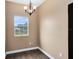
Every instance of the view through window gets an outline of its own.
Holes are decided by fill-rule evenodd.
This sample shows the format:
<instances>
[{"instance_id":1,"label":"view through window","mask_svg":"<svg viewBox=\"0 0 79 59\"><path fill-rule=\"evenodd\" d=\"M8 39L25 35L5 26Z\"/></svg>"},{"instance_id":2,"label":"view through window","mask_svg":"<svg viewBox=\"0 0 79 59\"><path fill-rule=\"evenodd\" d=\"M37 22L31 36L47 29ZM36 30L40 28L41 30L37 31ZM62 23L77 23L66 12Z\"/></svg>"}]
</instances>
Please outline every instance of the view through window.
<instances>
[{"instance_id":1,"label":"view through window","mask_svg":"<svg viewBox=\"0 0 79 59\"><path fill-rule=\"evenodd\" d=\"M14 16L14 36L28 36L29 34L29 21L28 17L24 16Z\"/></svg>"}]
</instances>

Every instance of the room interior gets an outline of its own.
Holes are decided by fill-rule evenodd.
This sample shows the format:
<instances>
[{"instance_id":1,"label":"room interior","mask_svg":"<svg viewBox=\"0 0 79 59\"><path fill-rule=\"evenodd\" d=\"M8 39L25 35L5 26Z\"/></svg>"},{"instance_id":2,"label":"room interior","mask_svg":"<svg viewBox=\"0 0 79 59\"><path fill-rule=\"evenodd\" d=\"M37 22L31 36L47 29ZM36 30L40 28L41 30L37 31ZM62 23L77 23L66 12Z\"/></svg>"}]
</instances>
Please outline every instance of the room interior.
<instances>
[{"instance_id":1,"label":"room interior","mask_svg":"<svg viewBox=\"0 0 79 59\"><path fill-rule=\"evenodd\" d=\"M34 12L30 15L29 12L25 12L24 7L25 5L26 7L27 3L28 5L30 0L7 0L5 1L6 5L5 4L6 11L5 9L6 13L6 51L5 49L6 53L6 56L12 54L26 51L26 52L34 50L36 50L36 49L40 51L45 54L48 58L46 59L68 59L68 4L72 3L72 0L31 0L32 3L35 4L36 8ZM14 35L14 21L15 23L14 18L14 16L23 16L28 18L29 22L28 30L27 28L29 34L24 36L18 36ZM35 58L38 59L43 59L41 58ZM28 58L25 58L25 59L29 59ZM21 58L16 58L19 59ZM29 58L30 59L31 59L33 58ZM8 57L7 59L9 59ZM24 59L23 57L22 59Z\"/></svg>"}]
</instances>

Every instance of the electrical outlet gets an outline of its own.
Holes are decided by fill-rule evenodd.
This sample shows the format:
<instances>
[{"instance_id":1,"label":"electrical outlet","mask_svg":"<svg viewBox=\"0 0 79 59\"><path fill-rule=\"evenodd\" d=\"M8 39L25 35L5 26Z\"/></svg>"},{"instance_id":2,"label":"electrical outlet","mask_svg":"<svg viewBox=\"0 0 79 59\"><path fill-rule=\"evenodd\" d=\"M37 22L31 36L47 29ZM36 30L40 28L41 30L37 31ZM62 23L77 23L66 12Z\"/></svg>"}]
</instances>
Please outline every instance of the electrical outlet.
<instances>
[{"instance_id":1,"label":"electrical outlet","mask_svg":"<svg viewBox=\"0 0 79 59\"><path fill-rule=\"evenodd\" d=\"M30 47L32 44L30 41L29 43Z\"/></svg>"},{"instance_id":2,"label":"electrical outlet","mask_svg":"<svg viewBox=\"0 0 79 59\"><path fill-rule=\"evenodd\" d=\"M60 51L59 56L60 57L64 56L63 55Z\"/></svg>"}]
</instances>

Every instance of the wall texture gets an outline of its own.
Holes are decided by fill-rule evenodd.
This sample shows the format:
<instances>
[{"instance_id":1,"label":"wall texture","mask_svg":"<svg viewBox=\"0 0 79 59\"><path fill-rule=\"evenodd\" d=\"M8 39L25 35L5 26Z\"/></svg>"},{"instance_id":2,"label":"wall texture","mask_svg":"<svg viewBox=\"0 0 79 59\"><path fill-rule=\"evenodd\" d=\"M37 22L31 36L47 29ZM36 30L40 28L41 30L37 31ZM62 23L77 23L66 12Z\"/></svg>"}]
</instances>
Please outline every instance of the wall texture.
<instances>
[{"instance_id":1,"label":"wall texture","mask_svg":"<svg viewBox=\"0 0 79 59\"><path fill-rule=\"evenodd\" d=\"M41 5L39 9L39 13L40 27L40 44L42 45L40 45L42 49L43 49L52 56L56 58L57 59L68 59L68 10L67 1L65 0L46 0L46 2L42 5Z\"/></svg>"},{"instance_id":2,"label":"wall texture","mask_svg":"<svg viewBox=\"0 0 79 59\"><path fill-rule=\"evenodd\" d=\"M24 8L23 10L24 6L25 5L19 4L18 4L10 2L6 2L6 51L14 50L26 48L31 47L37 46L39 42L38 41L38 29L37 31L38 27L37 25L38 23L38 19L37 21L38 15L37 10L31 17L29 16L24 14ZM14 20L13 16L15 15L24 16L28 16L30 21L30 26L29 27L30 31L30 35L27 37L14 37L14 33L13 35L14 31L14 27L13 29L14 25L14 21L13 18ZM31 43L33 45L30 45L30 41Z\"/></svg>"}]
</instances>

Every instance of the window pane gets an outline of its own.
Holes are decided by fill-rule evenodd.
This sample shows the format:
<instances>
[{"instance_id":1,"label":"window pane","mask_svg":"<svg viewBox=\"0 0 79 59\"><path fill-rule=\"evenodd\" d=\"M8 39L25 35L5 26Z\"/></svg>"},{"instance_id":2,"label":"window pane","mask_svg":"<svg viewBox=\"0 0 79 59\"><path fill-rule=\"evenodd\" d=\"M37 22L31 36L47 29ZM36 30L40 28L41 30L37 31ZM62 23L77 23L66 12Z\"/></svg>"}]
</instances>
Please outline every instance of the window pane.
<instances>
[{"instance_id":1,"label":"window pane","mask_svg":"<svg viewBox=\"0 0 79 59\"><path fill-rule=\"evenodd\" d=\"M29 19L27 17L23 16L14 16L14 36L28 36L29 34Z\"/></svg>"}]
</instances>

